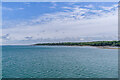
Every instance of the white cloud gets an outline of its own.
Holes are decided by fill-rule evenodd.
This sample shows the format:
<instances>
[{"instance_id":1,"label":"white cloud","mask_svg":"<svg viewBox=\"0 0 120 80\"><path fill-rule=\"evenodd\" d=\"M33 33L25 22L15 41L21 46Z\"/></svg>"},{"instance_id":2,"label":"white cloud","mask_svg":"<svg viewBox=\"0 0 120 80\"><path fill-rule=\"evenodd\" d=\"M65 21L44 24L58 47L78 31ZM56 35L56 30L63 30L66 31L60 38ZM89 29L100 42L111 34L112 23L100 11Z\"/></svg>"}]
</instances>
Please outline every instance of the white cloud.
<instances>
[{"instance_id":1,"label":"white cloud","mask_svg":"<svg viewBox=\"0 0 120 80\"><path fill-rule=\"evenodd\" d=\"M119 5L117 4L114 5L109 7L101 6L101 8L103 8L105 10L110 10L117 7Z\"/></svg>"},{"instance_id":2,"label":"white cloud","mask_svg":"<svg viewBox=\"0 0 120 80\"><path fill-rule=\"evenodd\" d=\"M49 8L56 8L57 5L56 2L51 2L52 4L53 5Z\"/></svg>"},{"instance_id":3,"label":"white cloud","mask_svg":"<svg viewBox=\"0 0 120 80\"><path fill-rule=\"evenodd\" d=\"M14 8L2 7L3 10L10 11L19 10L23 10L25 8Z\"/></svg>"},{"instance_id":4,"label":"white cloud","mask_svg":"<svg viewBox=\"0 0 120 80\"><path fill-rule=\"evenodd\" d=\"M73 9L70 7L63 7L61 8L68 9Z\"/></svg>"},{"instance_id":5,"label":"white cloud","mask_svg":"<svg viewBox=\"0 0 120 80\"><path fill-rule=\"evenodd\" d=\"M91 5L87 5L84 7L90 8L94 8L94 6L90 4Z\"/></svg>"},{"instance_id":6,"label":"white cloud","mask_svg":"<svg viewBox=\"0 0 120 80\"><path fill-rule=\"evenodd\" d=\"M2 7L3 10L13 11L13 9L11 8L6 7Z\"/></svg>"},{"instance_id":7,"label":"white cloud","mask_svg":"<svg viewBox=\"0 0 120 80\"><path fill-rule=\"evenodd\" d=\"M100 11L101 16L96 15L92 15L90 16L91 18L89 19L84 17L87 17L81 14L86 14L87 16L87 12L91 11L88 9L84 9L79 7L75 7L72 12L68 11L69 12L61 12L50 14L46 14L43 16L41 16L36 19L30 20L32 21L27 21L23 23L18 24L16 27L3 29L3 35L10 34L6 37L10 39L8 40L4 40L4 43L14 41L31 40L48 39L46 40L55 39L60 39L73 38L77 38L85 36L94 37L113 36L117 36L117 23L118 25L117 18L117 9L114 11L110 11L109 13L103 12L101 13ZM43 19L46 21L45 24L40 24ZM81 38L78 40L86 40L82 38ZM93 12L98 12L94 10ZM29 24L30 23L32 24Z\"/></svg>"},{"instance_id":8,"label":"white cloud","mask_svg":"<svg viewBox=\"0 0 120 80\"><path fill-rule=\"evenodd\" d=\"M105 6L101 7L105 10L110 10L114 7L103 7Z\"/></svg>"}]
</instances>

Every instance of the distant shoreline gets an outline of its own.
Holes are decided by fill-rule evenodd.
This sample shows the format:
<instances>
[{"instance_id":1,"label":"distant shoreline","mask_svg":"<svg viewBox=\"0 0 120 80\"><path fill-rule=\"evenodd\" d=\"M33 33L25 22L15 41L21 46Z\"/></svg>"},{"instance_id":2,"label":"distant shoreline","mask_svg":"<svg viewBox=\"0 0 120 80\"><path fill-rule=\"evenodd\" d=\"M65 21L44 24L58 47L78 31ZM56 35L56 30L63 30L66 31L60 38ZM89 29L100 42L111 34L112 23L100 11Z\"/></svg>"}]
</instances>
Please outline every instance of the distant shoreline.
<instances>
[{"instance_id":1,"label":"distant shoreline","mask_svg":"<svg viewBox=\"0 0 120 80\"><path fill-rule=\"evenodd\" d=\"M33 46L88 46L100 48L105 49L120 49L119 47L120 45L120 41L95 41L93 42L69 42L55 43L43 43L33 44Z\"/></svg>"},{"instance_id":2,"label":"distant shoreline","mask_svg":"<svg viewBox=\"0 0 120 80\"><path fill-rule=\"evenodd\" d=\"M86 47L84 46L89 47L92 47L104 49L120 49L119 47L115 46L89 46L83 45L83 46L73 45L75 46L69 45L31 45L34 46L63 46L68 47L66 46L71 47Z\"/></svg>"},{"instance_id":3,"label":"distant shoreline","mask_svg":"<svg viewBox=\"0 0 120 80\"><path fill-rule=\"evenodd\" d=\"M98 46L100 47L96 46L97 48L108 49L120 49L119 47L113 46L114 47L108 46Z\"/></svg>"}]
</instances>

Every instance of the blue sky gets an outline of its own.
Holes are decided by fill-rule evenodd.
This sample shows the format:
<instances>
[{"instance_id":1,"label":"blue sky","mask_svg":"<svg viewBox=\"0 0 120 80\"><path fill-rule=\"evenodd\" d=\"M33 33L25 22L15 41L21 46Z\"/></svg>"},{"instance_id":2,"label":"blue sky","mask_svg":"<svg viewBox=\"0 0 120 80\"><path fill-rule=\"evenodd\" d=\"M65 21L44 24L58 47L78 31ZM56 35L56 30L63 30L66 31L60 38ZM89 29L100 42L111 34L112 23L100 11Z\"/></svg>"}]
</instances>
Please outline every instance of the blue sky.
<instances>
[{"instance_id":1,"label":"blue sky","mask_svg":"<svg viewBox=\"0 0 120 80\"><path fill-rule=\"evenodd\" d=\"M82 8L90 9L94 10L98 10L103 9L99 6L103 6L110 7L110 6L115 4L118 2L108 2L110 3L100 2L101 3L97 2L77 2L72 4L74 5L70 5L73 3L69 2L60 2L56 3L52 2L30 2L32 3L18 2L20 3L16 2L12 3L13 2L7 3L7 2L5 3L4 1L3 6L3 19L6 20L15 20L13 19L21 20L30 19L41 15L41 16L48 13L62 12L66 10L70 10L72 9L62 8L63 7L71 7L80 6ZM92 5L90 4L94 5L95 8L84 7L86 6L84 5ZM7 9L4 9L5 8Z\"/></svg>"},{"instance_id":2,"label":"blue sky","mask_svg":"<svg viewBox=\"0 0 120 80\"><path fill-rule=\"evenodd\" d=\"M54 2L52 1L57 2L119 2L119 0L2 0L2 2Z\"/></svg>"},{"instance_id":3,"label":"blue sky","mask_svg":"<svg viewBox=\"0 0 120 80\"><path fill-rule=\"evenodd\" d=\"M2 37L3 39L3 44L32 44L36 42L60 42L67 41L85 41L104 40L116 40L117 38L117 2L5 2L2 4L3 18L3 29L2 27L3 33Z\"/></svg>"}]
</instances>

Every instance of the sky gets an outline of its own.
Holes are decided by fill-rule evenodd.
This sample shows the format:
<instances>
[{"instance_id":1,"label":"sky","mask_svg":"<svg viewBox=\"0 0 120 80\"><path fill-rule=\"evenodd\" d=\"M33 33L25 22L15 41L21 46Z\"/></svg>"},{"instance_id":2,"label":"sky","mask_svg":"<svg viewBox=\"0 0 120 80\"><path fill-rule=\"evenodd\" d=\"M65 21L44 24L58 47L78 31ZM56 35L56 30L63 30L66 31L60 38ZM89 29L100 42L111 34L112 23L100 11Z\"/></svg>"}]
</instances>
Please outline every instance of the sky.
<instances>
[{"instance_id":1,"label":"sky","mask_svg":"<svg viewBox=\"0 0 120 80\"><path fill-rule=\"evenodd\" d=\"M3 45L22 45L39 43L48 42L78 42L91 41L110 40L117 40L118 32L118 3L116 2L3 2L2 7L2 32L3 32L1 36L2 41Z\"/></svg>"},{"instance_id":2,"label":"sky","mask_svg":"<svg viewBox=\"0 0 120 80\"><path fill-rule=\"evenodd\" d=\"M57 2L119 2L119 0L2 0L2 2L54 2L52 1Z\"/></svg>"}]
</instances>

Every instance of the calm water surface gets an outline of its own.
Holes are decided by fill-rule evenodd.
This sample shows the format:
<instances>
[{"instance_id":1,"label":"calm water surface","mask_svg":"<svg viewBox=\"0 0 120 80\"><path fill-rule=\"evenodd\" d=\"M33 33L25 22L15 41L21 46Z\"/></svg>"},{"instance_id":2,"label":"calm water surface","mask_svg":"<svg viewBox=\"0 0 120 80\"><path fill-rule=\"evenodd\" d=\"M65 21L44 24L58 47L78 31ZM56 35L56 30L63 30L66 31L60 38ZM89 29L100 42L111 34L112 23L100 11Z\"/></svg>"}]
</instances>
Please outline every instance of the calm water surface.
<instances>
[{"instance_id":1,"label":"calm water surface","mask_svg":"<svg viewBox=\"0 0 120 80\"><path fill-rule=\"evenodd\" d=\"M3 77L6 78L117 78L118 76L118 53L117 49L103 49L91 47L74 47L56 46L3 46Z\"/></svg>"}]
</instances>

